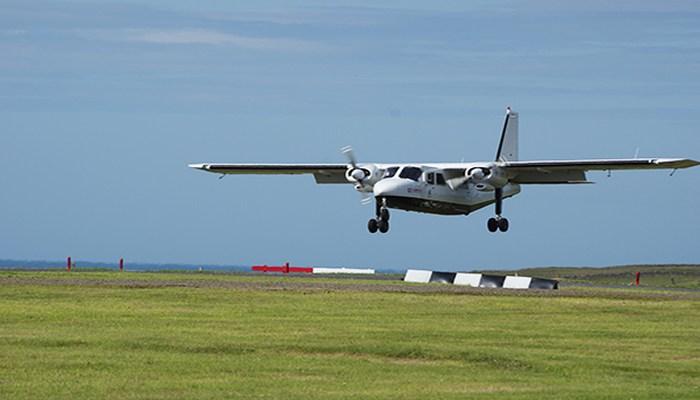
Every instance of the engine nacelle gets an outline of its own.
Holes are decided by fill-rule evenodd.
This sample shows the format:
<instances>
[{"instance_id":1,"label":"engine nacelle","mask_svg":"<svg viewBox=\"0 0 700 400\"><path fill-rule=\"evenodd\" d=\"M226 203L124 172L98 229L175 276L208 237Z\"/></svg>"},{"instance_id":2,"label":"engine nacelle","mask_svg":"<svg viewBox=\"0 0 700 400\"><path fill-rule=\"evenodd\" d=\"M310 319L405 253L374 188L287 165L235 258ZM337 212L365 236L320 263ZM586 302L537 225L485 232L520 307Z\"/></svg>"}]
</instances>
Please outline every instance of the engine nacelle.
<instances>
[{"instance_id":1,"label":"engine nacelle","mask_svg":"<svg viewBox=\"0 0 700 400\"><path fill-rule=\"evenodd\" d=\"M503 173L501 169L495 166L476 166L468 169L465 173L465 175L471 183L473 183L475 188L480 191L492 191L496 188L501 188L508 183L508 179Z\"/></svg>"},{"instance_id":2,"label":"engine nacelle","mask_svg":"<svg viewBox=\"0 0 700 400\"><path fill-rule=\"evenodd\" d=\"M350 167L346 170L345 176L348 181L354 184L356 190L364 192L372 192L374 184L381 179L380 172L374 165L370 164L358 165L354 168Z\"/></svg>"}]
</instances>

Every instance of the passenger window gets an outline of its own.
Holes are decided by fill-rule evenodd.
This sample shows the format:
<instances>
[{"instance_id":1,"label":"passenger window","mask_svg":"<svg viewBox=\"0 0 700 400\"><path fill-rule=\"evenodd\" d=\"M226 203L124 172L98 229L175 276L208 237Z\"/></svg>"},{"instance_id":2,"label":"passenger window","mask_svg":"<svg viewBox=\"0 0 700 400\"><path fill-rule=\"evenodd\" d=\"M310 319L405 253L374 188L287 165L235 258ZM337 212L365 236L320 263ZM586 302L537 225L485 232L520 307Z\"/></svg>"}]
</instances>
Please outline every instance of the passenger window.
<instances>
[{"instance_id":1,"label":"passenger window","mask_svg":"<svg viewBox=\"0 0 700 400\"><path fill-rule=\"evenodd\" d=\"M431 172L431 173L426 174L426 182L429 184L435 184L435 174Z\"/></svg>"},{"instance_id":2,"label":"passenger window","mask_svg":"<svg viewBox=\"0 0 700 400\"><path fill-rule=\"evenodd\" d=\"M420 168L416 167L412 167L408 166L410 167L404 167L401 171L399 175L400 178L405 178L410 179L415 181L419 181L418 180L422 174L422 170Z\"/></svg>"},{"instance_id":3,"label":"passenger window","mask_svg":"<svg viewBox=\"0 0 700 400\"><path fill-rule=\"evenodd\" d=\"M443 174L439 173L436 173L436 181L438 185L446 185L446 183Z\"/></svg>"},{"instance_id":4,"label":"passenger window","mask_svg":"<svg viewBox=\"0 0 700 400\"><path fill-rule=\"evenodd\" d=\"M395 176L396 172L398 171L399 167L389 167L385 172L383 178L390 178L394 176Z\"/></svg>"}]
</instances>

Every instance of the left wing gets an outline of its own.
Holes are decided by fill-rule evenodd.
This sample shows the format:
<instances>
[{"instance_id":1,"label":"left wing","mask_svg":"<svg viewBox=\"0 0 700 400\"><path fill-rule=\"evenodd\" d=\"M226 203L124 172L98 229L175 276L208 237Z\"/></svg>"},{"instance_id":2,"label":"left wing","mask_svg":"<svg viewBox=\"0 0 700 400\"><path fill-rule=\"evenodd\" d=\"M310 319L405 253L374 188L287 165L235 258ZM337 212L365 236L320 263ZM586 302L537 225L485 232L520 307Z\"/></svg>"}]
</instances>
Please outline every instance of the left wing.
<instances>
[{"instance_id":1,"label":"left wing","mask_svg":"<svg viewBox=\"0 0 700 400\"><path fill-rule=\"evenodd\" d=\"M284 175L312 174L318 184L352 183L346 179L345 174L348 168L346 164L226 164L204 163L202 164L190 164L189 167L219 174L252 174L275 175L279 174Z\"/></svg>"},{"instance_id":2,"label":"left wing","mask_svg":"<svg viewBox=\"0 0 700 400\"><path fill-rule=\"evenodd\" d=\"M586 160L556 160L534 161L516 161L500 163L497 165L504 170L509 177L511 182L524 184L553 183L587 183L585 172L591 170L631 170L654 169L681 169L700 165L696 160L676 158L671 159L665 158L652 158L642 159L636 158L634 159L608 159Z\"/></svg>"}]
</instances>

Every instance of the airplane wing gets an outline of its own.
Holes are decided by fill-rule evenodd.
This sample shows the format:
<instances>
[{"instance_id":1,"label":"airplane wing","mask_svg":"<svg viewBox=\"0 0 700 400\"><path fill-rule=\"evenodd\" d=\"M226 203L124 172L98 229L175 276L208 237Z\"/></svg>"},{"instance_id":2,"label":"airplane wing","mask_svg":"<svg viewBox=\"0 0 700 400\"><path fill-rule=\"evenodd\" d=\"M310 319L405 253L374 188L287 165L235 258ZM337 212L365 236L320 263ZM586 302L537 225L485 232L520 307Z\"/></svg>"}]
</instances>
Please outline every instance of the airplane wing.
<instances>
[{"instance_id":1,"label":"airplane wing","mask_svg":"<svg viewBox=\"0 0 700 400\"><path fill-rule=\"evenodd\" d=\"M219 174L237 174L288 175L309 174L313 175L317 183L324 184L351 183L344 177L348 167L344 164L226 164L204 163L202 164L190 164L189 167Z\"/></svg>"},{"instance_id":2,"label":"airplane wing","mask_svg":"<svg viewBox=\"0 0 700 400\"><path fill-rule=\"evenodd\" d=\"M510 182L524 184L562 184L589 183L586 179L585 172L593 170L607 171L614 170L670 169L681 169L700 165L700 162L691 159L669 158L635 158L633 159L607 159L585 160L555 160L533 161L516 161L500 163L499 167L503 168L511 178Z\"/></svg>"}]
</instances>

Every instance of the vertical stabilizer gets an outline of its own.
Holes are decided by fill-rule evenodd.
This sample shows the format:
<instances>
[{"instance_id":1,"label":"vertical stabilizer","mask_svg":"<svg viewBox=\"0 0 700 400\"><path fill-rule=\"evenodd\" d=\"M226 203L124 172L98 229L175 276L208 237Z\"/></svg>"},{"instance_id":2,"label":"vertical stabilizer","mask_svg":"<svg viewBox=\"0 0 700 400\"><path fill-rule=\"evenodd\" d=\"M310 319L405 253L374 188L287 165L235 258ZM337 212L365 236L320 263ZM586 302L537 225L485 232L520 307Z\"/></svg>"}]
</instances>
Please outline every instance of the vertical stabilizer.
<instances>
[{"instance_id":1,"label":"vertical stabilizer","mask_svg":"<svg viewBox=\"0 0 700 400\"><path fill-rule=\"evenodd\" d=\"M498 149L496 156L496 161L500 161L505 162L518 160L518 113L513 111L508 107L506 111L505 119Z\"/></svg>"}]
</instances>

